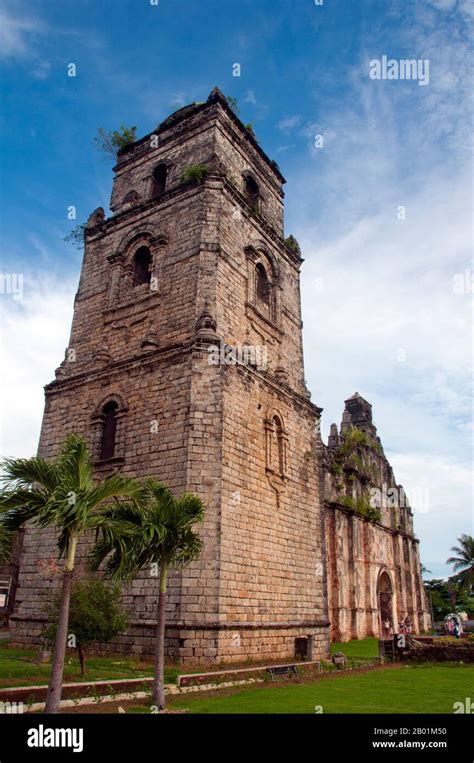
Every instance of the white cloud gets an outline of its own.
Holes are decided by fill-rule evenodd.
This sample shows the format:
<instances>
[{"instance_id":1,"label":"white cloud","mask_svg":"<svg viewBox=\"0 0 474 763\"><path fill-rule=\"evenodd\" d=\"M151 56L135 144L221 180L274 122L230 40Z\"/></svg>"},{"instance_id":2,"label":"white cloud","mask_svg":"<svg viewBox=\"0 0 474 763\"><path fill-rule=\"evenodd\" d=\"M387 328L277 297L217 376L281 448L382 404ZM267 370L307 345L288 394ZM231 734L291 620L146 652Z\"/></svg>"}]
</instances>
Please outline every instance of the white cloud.
<instances>
[{"instance_id":1,"label":"white cloud","mask_svg":"<svg viewBox=\"0 0 474 763\"><path fill-rule=\"evenodd\" d=\"M8 295L0 295L2 311L2 409L4 416L0 441L0 456L27 457L36 453L44 403L43 386L54 379L54 370L62 360L69 337L74 295L77 285L77 279L66 280L44 273L26 279L23 299L19 301L12 300Z\"/></svg>"},{"instance_id":2,"label":"white cloud","mask_svg":"<svg viewBox=\"0 0 474 763\"><path fill-rule=\"evenodd\" d=\"M31 73L34 78L40 80L46 79L50 75L51 71L51 65L49 61L38 61L33 69Z\"/></svg>"},{"instance_id":3,"label":"white cloud","mask_svg":"<svg viewBox=\"0 0 474 763\"><path fill-rule=\"evenodd\" d=\"M388 453L399 480L404 485L414 512L415 533L421 538L421 553L424 565L432 571L432 577L444 577L452 573L452 568L446 564L451 546L455 545L457 539L463 532L474 536L474 519L472 497L472 469L470 464L461 464L452 459L437 456L428 451L415 453ZM417 495L428 496L428 505L417 505L417 501L411 499Z\"/></svg>"},{"instance_id":4,"label":"white cloud","mask_svg":"<svg viewBox=\"0 0 474 763\"><path fill-rule=\"evenodd\" d=\"M22 57L31 53L31 42L38 33L43 33L46 29L45 25L41 20L31 17L30 10L21 17L12 15L6 8L0 8L0 58L6 59L13 58Z\"/></svg>"},{"instance_id":5,"label":"white cloud","mask_svg":"<svg viewBox=\"0 0 474 763\"><path fill-rule=\"evenodd\" d=\"M344 402L356 389L373 404L374 420L399 482L404 485L409 497L423 485L430 486L431 503L428 512L416 512L415 525L426 566L449 572L444 565L450 547L461 532L472 533L471 454L473 356L471 334L473 293L457 294L453 288L453 276L472 267L470 238L472 197L467 151L470 110L468 92L470 86L469 53L460 22L450 25L447 20L427 29L416 25L400 29L400 42L430 58L432 79L426 88L407 87L407 83L396 82L387 87L368 81L366 61L372 56L363 55L352 71L352 90L340 105L325 112L325 126L312 122L298 131L307 153L300 166L285 173L289 180L286 197L292 231L301 243L303 255L302 286L306 376L315 403L323 407L323 433L326 437L331 421L340 421ZM314 133L324 133L324 149L314 149ZM397 219L398 207L405 206L406 219ZM400 363L400 349L406 354Z\"/></svg>"},{"instance_id":6,"label":"white cloud","mask_svg":"<svg viewBox=\"0 0 474 763\"><path fill-rule=\"evenodd\" d=\"M437 9L443 11L450 11L454 9L456 5L457 0L428 0L429 3Z\"/></svg>"},{"instance_id":7,"label":"white cloud","mask_svg":"<svg viewBox=\"0 0 474 763\"><path fill-rule=\"evenodd\" d=\"M301 115L294 115L296 116L289 117L282 120L278 124L278 128L284 132L288 132L299 126L301 122Z\"/></svg>"}]
</instances>

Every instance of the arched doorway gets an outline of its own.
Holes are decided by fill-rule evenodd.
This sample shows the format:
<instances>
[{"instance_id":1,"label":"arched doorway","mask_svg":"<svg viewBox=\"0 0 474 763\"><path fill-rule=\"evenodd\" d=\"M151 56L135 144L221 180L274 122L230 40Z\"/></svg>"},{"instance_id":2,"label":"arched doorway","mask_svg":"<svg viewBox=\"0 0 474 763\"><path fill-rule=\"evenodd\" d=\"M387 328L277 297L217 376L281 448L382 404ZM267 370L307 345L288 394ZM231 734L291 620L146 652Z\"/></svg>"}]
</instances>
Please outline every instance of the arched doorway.
<instances>
[{"instance_id":1,"label":"arched doorway","mask_svg":"<svg viewBox=\"0 0 474 763\"><path fill-rule=\"evenodd\" d=\"M394 624L393 621L393 593L391 580L389 575L384 569L379 576L377 588L377 592L379 611L379 622L380 634L384 636L384 623L388 620L393 633Z\"/></svg>"}]
</instances>

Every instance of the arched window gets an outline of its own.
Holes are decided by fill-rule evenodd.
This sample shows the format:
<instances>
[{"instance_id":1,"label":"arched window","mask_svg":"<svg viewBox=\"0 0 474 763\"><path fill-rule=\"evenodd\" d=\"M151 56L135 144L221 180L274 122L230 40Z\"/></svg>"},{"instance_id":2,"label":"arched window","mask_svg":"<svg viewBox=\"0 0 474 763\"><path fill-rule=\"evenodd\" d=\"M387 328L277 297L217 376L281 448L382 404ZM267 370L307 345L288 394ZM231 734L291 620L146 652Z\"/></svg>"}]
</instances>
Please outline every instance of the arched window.
<instances>
[{"instance_id":1,"label":"arched window","mask_svg":"<svg viewBox=\"0 0 474 763\"><path fill-rule=\"evenodd\" d=\"M256 286L255 288L257 299L269 306L271 299L271 285L264 267L260 262L256 266L255 278L256 276Z\"/></svg>"},{"instance_id":2,"label":"arched window","mask_svg":"<svg viewBox=\"0 0 474 763\"><path fill-rule=\"evenodd\" d=\"M151 272L150 268L152 260L150 250L144 246L137 251L134 257L133 284L134 287L144 284L149 284L151 280Z\"/></svg>"},{"instance_id":3,"label":"arched window","mask_svg":"<svg viewBox=\"0 0 474 763\"><path fill-rule=\"evenodd\" d=\"M118 404L114 401L110 401L102 408L103 424L102 435L101 439L100 458L101 460L112 458L115 452L117 417Z\"/></svg>"},{"instance_id":4,"label":"arched window","mask_svg":"<svg viewBox=\"0 0 474 763\"><path fill-rule=\"evenodd\" d=\"M285 466L283 434L283 429L281 421L278 416L274 416L272 421L273 427L274 446L273 459L274 468L279 475L283 475L285 470Z\"/></svg>"},{"instance_id":5,"label":"arched window","mask_svg":"<svg viewBox=\"0 0 474 763\"><path fill-rule=\"evenodd\" d=\"M388 572L384 571L380 575L377 587L377 591L379 607L380 627L381 635L393 628L393 602L392 585ZM388 620L389 625L388 629L385 624Z\"/></svg>"},{"instance_id":6,"label":"arched window","mask_svg":"<svg viewBox=\"0 0 474 763\"><path fill-rule=\"evenodd\" d=\"M153 170L153 196L155 197L160 195L165 192L166 188L167 175L168 169L166 164L160 164Z\"/></svg>"},{"instance_id":7,"label":"arched window","mask_svg":"<svg viewBox=\"0 0 474 763\"><path fill-rule=\"evenodd\" d=\"M258 186L255 180L249 175L245 177L244 186L244 194L247 202L252 209L258 211L259 207L260 197L260 191Z\"/></svg>"}]
</instances>

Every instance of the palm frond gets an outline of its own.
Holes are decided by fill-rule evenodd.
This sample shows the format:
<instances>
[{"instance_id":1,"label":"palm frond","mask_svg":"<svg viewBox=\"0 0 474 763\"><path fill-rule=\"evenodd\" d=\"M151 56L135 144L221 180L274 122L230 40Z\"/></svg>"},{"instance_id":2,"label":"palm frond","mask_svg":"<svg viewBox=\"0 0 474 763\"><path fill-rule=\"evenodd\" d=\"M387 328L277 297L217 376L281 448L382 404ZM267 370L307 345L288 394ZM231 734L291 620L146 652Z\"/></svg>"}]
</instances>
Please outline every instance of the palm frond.
<instances>
[{"instance_id":1,"label":"palm frond","mask_svg":"<svg viewBox=\"0 0 474 763\"><path fill-rule=\"evenodd\" d=\"M0 563L6 563L10 560L14 535L12 531L6 527L1 517L0 519Z\"/></svg>"},{"instance_id":2,"label":"palm frond","mask_svg":"<svg viewBox=\"0 0 474 763\"><path fill-rule=\"evenodd\" d=\"M37 516L37 512L33 507L21 506L6 511L0 515L2 523L5 528L14 532L24 526L27 522L31 521L35 522Z\"/></svg>"},{"instance_id":3,"label":"palm frond","mask_svg":"<svg viewBox=\"0 0 474 763\"><path fill-rule=\"evenodd\" d=\"M60 454L57 462L62 481L68 484L70 489L83 490L90 489L93 484L93 472L91 455L83 438L74 433L70 433L66 438L62 446Z\"/></svg>"},{"instance_id":4,"label":"palm frond","mask_svg":"<svg viewBox=\"0 0 474 763\"><path fill-rule=\"evenodd\" d=\"M121 475L117 474L109 477L97 484L88 492L87 498L89 506L93 508L112 498L129 498L134 500L138 503L144 500L144 487L134 479Z\"/></svg>"},{"instance_id":5,"label":"palm frond","mask_svg":"<svg viewBox=\"0 0 474 763\"><path fill-rule=\"evenodd\" d=\"M474 538L466 534L462 534L458 539L459 546L454 546L450 549L458 556L453 556L449 557L446 563L448 564L452 564L455 571L468 567L474 563Z\"/></svg>"},{"instance_id":6,"label":"palm frond","mask_svg":"<svg viewBox=\"0 0 474 763\"><path fill-rule=\"evenodd\" d=\"M456 570L463 568L471 564L470 560L462 558L456 557L449 557L446 562L447 564L451 564L453 565L453 569Z\"/></svg>"},{"instance_id":7,"label":"palm frond","mask_svg":"<svg viewBox=\"0 0 474 763\"><path fill-rule=\"evenodd\" d=\"M19 488L15 490L5 490L0 493L0 513L22 508L29 508L33 512L38 511L45 506L48 500L48 494L40 490L24 488Z\"/></svg>"},{"instance_id":8,"label":"palm frond","mask_svg":"<svg viewBox=\"0 0 474 763\"><path fill-rule=\"evenodd\" d=\"M53 491L58 484L59 474L56 464L47 461L38 457L33 457L29 459L14 459L10 458L4 459L1 465L2 472L0 479L10 491L30 488L34 485L40 486L47 491Z\"/></svg>"},{"instance_id":9,"label":"palm frond","mask_svg":"<svg viewBox=\"0 0 474 763\"><path fill-rule=\"evenodd\" d=\"M176 509L180 517L183 524L194 524L202 521L204 517L204 505L202 501L198 496L191 493L183 493L176 501Z\"/></svg>"},{"instance_id":10,"label":"palm frond","mask_svg":"<svg viewBox=\"0 0 474 763\"><path fill-rule=\"evenodd\" d=\"M93 569L102 568L107 576L118 578L132 578L141 570L149 567L154 563L178 566L184 566L200 555L203 545L202 541L193 529L194 524L203 520L204 510L202 501L196 496L186 492L177 500L169 488L156 480L151 478L145 481L144 492L138 496L136 501L120 502L102 512L96 526L96 544L90 556L90 562Z\"/></svg>"}]
</instances>

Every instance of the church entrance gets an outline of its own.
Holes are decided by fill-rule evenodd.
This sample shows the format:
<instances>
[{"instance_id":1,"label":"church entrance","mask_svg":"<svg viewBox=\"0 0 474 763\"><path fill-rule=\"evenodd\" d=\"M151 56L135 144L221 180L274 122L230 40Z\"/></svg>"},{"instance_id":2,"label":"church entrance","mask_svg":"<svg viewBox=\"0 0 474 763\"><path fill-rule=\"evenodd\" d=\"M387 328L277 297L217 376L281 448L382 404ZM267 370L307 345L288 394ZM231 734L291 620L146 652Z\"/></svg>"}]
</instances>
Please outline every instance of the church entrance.
<instances>
[{"instance_id":1,"label":"church entrance","mask_svg":"<svg viewBox=\"0 0 474 763\"><path fill-rule=\"evenodd\" d=\"M377 588L377 592L379 608L379 620L380 634L384 637L389 637L389 631L393 634L394 627L393 618L393 609L392 600L393 596L391 580L387 572L384 571L380 574ZM387 621L389 624L389 630L387 627Z\"/></svg>"}]
</instances>

